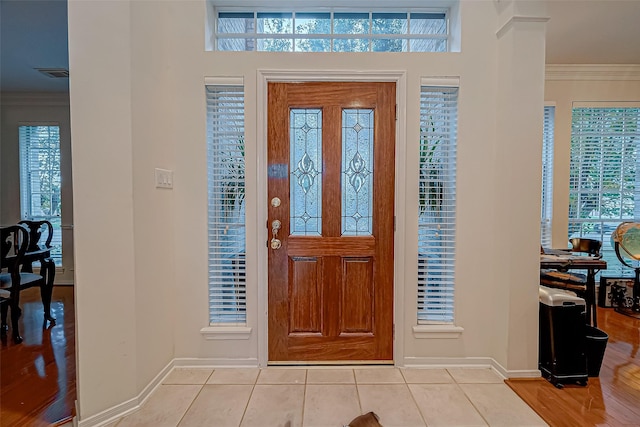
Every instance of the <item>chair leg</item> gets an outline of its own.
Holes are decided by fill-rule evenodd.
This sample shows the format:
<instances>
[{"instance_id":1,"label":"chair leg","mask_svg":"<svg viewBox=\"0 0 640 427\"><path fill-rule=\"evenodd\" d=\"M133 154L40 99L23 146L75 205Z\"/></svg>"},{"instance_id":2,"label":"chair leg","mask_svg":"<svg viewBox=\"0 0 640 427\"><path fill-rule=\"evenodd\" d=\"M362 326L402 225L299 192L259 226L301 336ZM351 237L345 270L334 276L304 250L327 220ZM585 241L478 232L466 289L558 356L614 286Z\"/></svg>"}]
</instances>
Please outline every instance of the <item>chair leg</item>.
<instances>
[{"instance_id":1,"label":"chair leg","mask_svg":"<svg viewBox=\"0 0 640 427\"><path fill-rule=\"evenodd\" d=\"M40 287L41 294L41 298L43 303L44 311L44 318L45 322L50 321L54 326L56 320L51 314L52 287L46 284Z\"/></svg>"},{"instance_id":2,"label":"chair leg","mask_svg":"<svg viewBox=\"0 0 640 427\"><path fill-rule=\"evenodd\" d=\"M1 305L0 312L1 324L0 329L0 333L3 337L7 335L8 329L7 318L9 305L9 301L4 301Z\"/></svg>"},{"instance_id":3,"label":"chair leg","mask_svg":"<svg viewBox=\"0 0 640 427\"><path fill-rule=\"evenodd\" d=\"M53 286L54 277L55 271L55 266L54 262L50 259L48 259L42 271L45 275L45 284L40 287L41 293L41 298L43 303L44 313L44 318L45 322L50 321L54 325L56 320L51 314L51 305Z\"/></svg>"},{"instance_id":4,"label":"chair leg","mask_svg":"<svg viewBox=\"0 0 640 427\"><path fill-rule=\"evenodd\" d=\"M24 339L20 336L19 329L19 319L21 315L21 310L19 306L19 301L17 297L11 301L11 312L12 334L13 343L17 344L21 343Z\"/></svg>"}]
</instances>

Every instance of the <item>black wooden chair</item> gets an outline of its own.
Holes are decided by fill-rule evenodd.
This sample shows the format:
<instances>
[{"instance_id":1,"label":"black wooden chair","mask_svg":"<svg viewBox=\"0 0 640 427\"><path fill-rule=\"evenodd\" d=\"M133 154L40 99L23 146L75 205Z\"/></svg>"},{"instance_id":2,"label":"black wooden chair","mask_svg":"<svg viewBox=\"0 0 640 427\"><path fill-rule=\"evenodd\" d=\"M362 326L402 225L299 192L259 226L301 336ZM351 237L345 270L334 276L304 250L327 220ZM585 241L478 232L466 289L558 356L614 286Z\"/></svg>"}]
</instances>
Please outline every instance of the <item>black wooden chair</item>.
<instances>
[{"instance_id":1,"label":"black wooden chair","mask_svg":"<svg viewBox=\"0 0 640 427\"><path fill-rule=\"evenodd\" d=\"M540 284L544 286L549 287L569 290L574 292L580 297L584 298L587 290L587 274L577 273L573 271L553 270L546 270L544 269L540 271ZM567 253L580 254L597 258L601 258L600 250L602 245L601 241L593 239L581 238L574 238L570 240L572 247Z\"/></svg>"},{"instance_id":2,"label":"black wooden chair","mask_svg":"<svg viewBox=\"0 0 640 427\"><path fill-rule=\"evenodd\" d=\"M18 224L26 227L29 234L29 245L21 267L21 271L27 273L33 273L33 262L40 262L40 270L39 274L45 278L45 283L41 288L41 296L44 308L44 320L55 324L55 319L51 315L50 310L55 272L55 263L51 257L51 252L52 248L51 243L53 236L53 226L48 220L22 220Z\"/></svg>"},{"instance_id":3,"label":"black wooden chair","mask_svg":"<svg viewBox=\"0 0 640 427\"><path fill-rule=\"evenodd\" d=\"M25 289L37 286L41 288L41 295L45 296L47 285L45 275L21 271L29 247L29 232L26 226L19 224L0 228L0 290L4 290L4 302L0 304L1 322L0 328L3 336L8 332L7 317L9 308L11 312L12 340L17 344L23 341L19 331L19 319L21 315L20 302L20 292ZM50 308L50 292L48 304ZM7 298L6 291L9 293Z\"/></svg>"}]
</instances>

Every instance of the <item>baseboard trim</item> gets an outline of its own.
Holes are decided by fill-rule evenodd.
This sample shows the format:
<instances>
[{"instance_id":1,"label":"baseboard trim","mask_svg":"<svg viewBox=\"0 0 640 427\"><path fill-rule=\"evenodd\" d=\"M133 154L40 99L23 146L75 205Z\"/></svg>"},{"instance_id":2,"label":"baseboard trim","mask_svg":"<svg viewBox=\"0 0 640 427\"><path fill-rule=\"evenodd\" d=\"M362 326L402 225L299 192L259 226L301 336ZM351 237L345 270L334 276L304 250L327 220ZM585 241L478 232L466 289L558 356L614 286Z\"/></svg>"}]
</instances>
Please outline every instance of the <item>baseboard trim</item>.
<instances>
[{"instance_id":1,"label":"baseboard trim","mask_svg":"<svg viewBox=\"0 0 640 427\"><path fill-rule=\"evenodd\" d=\"M446 358L424 357L404 357L404 366L410 368L440 368L444 369L449 368L490 368L505 379L516 378L537 378L542 376L539 370L508 370L494 359L489 357L469 358Z\"/></svg>"},{"instance_id":2,"label":"baseboard trim","mask_svg":"<svg viewBox=\"0 0 640 427\"><path fill-rule=\"evenodd\" d=\"M70 279L63 279L59 280L54 280L54 286L74 286L74 281Z\"/></svg>"},{"instance_id":3,"label":"baseboard trim","mask_svg":"<svg viewBox=\"0 0 640 427\"><path fill-rule=\"evenodd\" d=\"M176 367L209 367L213 368L220 367L258 367L258 362L257 358L245 358L241 359L227 358L175 358L172 364Z\"/></svg>"},{"instance_id":4,"label":"baseboard trim","mask_svg":"<svg viewBox=\"0 0 640 427\"><path fill-rule=\"evenodd\" d=\"M172 360L161 370L137 396L113 407L82 420L78 420L78 427L100 427L116 421L120 418L135 412L143 405L155 389L161 384L163 379L170 373L174 366L174 360Z\"/></svg>"}]
</instances>

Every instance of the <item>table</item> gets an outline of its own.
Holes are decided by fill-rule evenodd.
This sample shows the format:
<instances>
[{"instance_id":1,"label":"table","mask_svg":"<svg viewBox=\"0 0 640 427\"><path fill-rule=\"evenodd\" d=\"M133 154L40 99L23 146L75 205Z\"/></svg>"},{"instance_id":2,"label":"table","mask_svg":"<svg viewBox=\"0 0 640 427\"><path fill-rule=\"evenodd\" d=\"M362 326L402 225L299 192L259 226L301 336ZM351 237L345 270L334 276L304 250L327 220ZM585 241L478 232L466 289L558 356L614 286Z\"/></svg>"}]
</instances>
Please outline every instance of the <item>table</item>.
<instances>
[{"instance_id":1,"label":"table","mask_svg":"<svg viewBox=\"0 0 640 427\"><path fill-rule=\"evenodd\" d=\"M599 258L587 256L573 255L568 250L544 250L545 253L540 255L540 269L554 269L562 271L573 270L586 270L587 272L585 301L586 307L587 324L597 327L596 299L595 286L595 274L599 271L607 268L607 264L605 260Z\"/></svg>"}]
</instances>

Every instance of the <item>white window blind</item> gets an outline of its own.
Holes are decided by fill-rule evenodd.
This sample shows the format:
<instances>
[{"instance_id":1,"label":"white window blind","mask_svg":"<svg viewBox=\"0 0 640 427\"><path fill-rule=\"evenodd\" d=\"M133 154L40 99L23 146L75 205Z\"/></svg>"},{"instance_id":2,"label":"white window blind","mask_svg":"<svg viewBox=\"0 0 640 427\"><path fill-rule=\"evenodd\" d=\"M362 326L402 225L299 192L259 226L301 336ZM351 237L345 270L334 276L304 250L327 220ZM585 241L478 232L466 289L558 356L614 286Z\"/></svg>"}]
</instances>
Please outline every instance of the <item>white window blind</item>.
<instances>
[{"instance_id":1,"label":"white window blind","mask_svg":"<svg viewBox=\"0 0 640 427\"><path fill-rule=\"evenodd\" d=\"M422 86L420 102L420 129L418 255L418 324L452 324L454 320L455 239L456 221L456 154L458 94L458 87Z\"/></svg>"},{"instance_id":2,"label":"white window blind","mask_svg":"<svg viewBox=\"0 0 640 427\"><path fill-rule=\"evenodd\" d=\"M52 223L53 229L51 257L57 266L62 266L61 197L60 140L59 125L25 125L19 127L20 184L21 210L21 219L26 220L46 220Z\"/></svg>"},{"instance_id":3,"label":"white window blind","mask_svg":"<svg viewBox=\"0 0 640 427\"><path fill-rule=\"evenodd\" d=\"M544 106L543 131L542 158L542 181L541 204L541 245L546 248L550 248L552 245L551 239L552 225L553 181L554 143L554 130L555 110L555 106Z\"/></svg>"},{"instance_id":4,"label":"white window blind","mask_svg":"<svg viewBox=\"0 0 640 427\"><path fill-rule=\"evenodd\" d=\"M621 266L610 243L611 232L623 221L640 221L640 158L639 154L640 132L640 108L593 108L573 108L570 168L568 238L581 237L597 239L603 242L602 252L604 259L608 261L607 275L613 276L633 273Z\"/></svg>"},{"instance_id":5,"label":"white window blind","mask_svg":"<svg viewBox=\"0 0 640 427\"><path fill-rule=\"evenodd\" d=\"M206 85L207 108L208 188L208 228L210 324L245 324L246 320L245 209L244 110L244 85L221 85Z\"/></svg>"}]
</instances>

